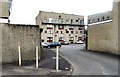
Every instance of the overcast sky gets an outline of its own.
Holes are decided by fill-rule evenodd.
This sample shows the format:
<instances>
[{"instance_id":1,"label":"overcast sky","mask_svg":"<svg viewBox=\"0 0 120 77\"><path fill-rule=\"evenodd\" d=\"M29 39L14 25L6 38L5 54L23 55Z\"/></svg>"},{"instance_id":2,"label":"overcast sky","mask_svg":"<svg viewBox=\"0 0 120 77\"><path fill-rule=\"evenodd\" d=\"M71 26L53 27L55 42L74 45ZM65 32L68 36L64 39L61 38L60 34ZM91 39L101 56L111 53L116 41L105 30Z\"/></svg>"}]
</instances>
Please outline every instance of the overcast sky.
<instances>
[{"instance_id":1,"label":"overcast sky","mask_svg":"<svg viewBox=\"0 0 120 77\"><path fill-rule=\"evenodd\" d=\"M111 11L112 9L113 4L112 6L112 4L113 0L13 0L12 5L12 9L10 18L11 22L11 23L20 24L35 24L35 18L39 12L41 9L41 11L45 11L63 13L73 14L80 15L88 16L89 15L103 12L107 11Z\"/></svg>"}]
</instances>

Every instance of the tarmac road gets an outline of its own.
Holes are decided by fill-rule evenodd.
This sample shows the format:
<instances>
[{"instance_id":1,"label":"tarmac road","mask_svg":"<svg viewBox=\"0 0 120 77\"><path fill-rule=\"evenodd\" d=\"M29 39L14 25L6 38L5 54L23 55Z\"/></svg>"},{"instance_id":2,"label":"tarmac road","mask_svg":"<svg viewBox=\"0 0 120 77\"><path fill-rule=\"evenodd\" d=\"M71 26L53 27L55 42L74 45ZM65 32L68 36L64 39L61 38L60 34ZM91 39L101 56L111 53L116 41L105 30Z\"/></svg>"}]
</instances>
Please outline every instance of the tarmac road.
<instances>
[{"instance_id":1,"label":"tarmac road","mask_svg":"<svg viewBox=\"0 0 120 77\"><path fill-rule=\"evenodd\" d=\"M69 45L63 45L60 49L60 54L66 58L72 65L74 69L73 73L71 74L74 75L118 75L118 56L117 56L111 54L105 53L95 52L89 51L85 51L81 50L83 49L83 44L71 44Z\"/></svg>"}]
</instances>

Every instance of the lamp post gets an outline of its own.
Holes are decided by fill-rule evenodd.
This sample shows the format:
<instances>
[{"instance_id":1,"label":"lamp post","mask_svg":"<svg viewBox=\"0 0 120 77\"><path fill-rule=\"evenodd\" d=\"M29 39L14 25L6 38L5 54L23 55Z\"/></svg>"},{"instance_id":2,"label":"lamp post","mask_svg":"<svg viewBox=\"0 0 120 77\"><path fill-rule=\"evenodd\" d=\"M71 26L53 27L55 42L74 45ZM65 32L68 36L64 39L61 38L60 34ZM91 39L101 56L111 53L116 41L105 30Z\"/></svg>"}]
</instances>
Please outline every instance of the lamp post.
<instances>
[{"instance_id":1,"label":"lamp post","mask_svg":"<svg viewBox=\"0 0 120 77\"><path fill-rule=\"evenodd\" d=\"M86 26L85 30L84 28L85 34L85 48L87 51L88 47L88 25L83 26L85 27Z\"/></svg>"}]
</instances>

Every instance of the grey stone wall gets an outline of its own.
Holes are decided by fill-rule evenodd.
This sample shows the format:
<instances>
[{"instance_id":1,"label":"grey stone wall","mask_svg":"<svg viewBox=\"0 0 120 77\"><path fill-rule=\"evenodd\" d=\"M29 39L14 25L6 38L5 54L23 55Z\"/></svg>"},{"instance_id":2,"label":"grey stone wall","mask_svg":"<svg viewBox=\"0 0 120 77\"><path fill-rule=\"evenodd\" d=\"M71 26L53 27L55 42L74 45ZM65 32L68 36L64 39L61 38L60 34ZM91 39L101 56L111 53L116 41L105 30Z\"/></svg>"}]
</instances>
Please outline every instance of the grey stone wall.
<instances>
[{"instance_id":1,"label":"grey stone wall","mask_svg":"<svg viewBox=\"0 0 120 77\"><path fill-rule=\"evenodd\" d=\"M38 46L39 48L39 59L41 58L40 39L40 30L38 25L28 25L12 24L4 24L0 25L2 26L2 51L1 50L0 52L2 52L2 58L2 62L8 63L10 62L14 62L18 61L18 46L22 46L21 47L22 61L27 60L34 60L35 58L35 47Z\"/></svg>"}]
</instances>

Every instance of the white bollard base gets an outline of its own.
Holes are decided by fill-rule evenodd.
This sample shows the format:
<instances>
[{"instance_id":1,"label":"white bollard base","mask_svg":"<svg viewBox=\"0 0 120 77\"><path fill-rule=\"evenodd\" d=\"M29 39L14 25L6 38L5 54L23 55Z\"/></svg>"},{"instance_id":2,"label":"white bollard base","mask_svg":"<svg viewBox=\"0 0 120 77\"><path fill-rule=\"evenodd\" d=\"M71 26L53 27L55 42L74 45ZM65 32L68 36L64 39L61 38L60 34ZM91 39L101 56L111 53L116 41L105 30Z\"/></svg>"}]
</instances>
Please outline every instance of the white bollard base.
<instances>
[{"instance_id":1,"label":"white bollard base","mask_svg":"<svg viewBox=\"0 0 120 77\"><path fill-rule=\"evenodd\" d=\"M50 72L58 72L58 73L62 71L60 70L53 70Z\"/></svg>"}]
</instances>

